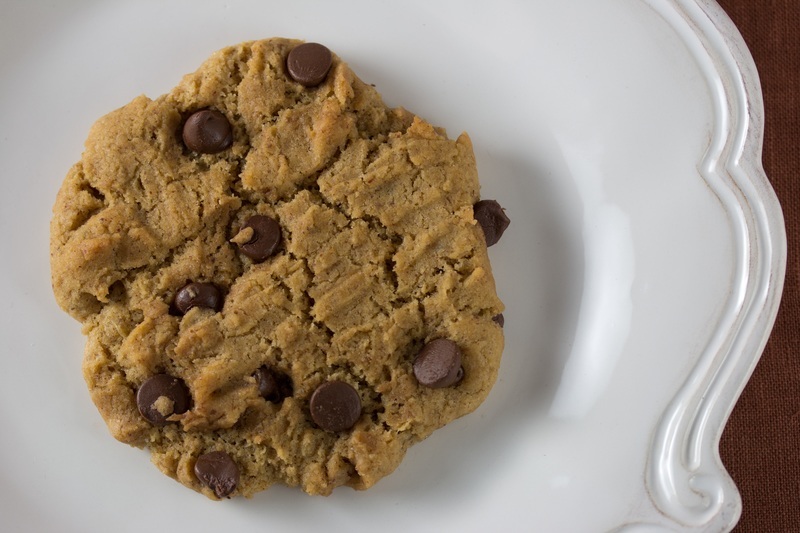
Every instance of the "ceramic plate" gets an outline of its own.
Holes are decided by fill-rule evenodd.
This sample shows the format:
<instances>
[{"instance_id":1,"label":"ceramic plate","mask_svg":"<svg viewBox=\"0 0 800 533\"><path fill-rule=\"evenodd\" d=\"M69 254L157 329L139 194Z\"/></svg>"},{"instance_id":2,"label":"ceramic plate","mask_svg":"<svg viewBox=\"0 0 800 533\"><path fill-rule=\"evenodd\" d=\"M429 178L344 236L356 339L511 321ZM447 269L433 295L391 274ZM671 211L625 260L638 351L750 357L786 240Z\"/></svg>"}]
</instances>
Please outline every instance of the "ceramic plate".
<instances>
[{"instance_id":1,"label":"ceramic plate","mask_svg":"<svg viewBox=\"0 0 800 533\"><path fill-rule=\"evenodd\" d=\"M759 164L763 113L757 75L741 37L718 6L709 0L587 0L515 2L290 2L239 0L204 2L88 1L76 2L4 2L0 30L0 160L2 164L2 326L4 346L0 369L0 507L4 530L79 532L134 531L316 531L323 527L346 531L594 531L727 530L738 520L742 502L718 458L718 439L728 415L763 348L774 319L783 281L786 245L780 209ZM272 35L322 41L339 54L392 105L403 105L454 133L469 131L475 147L485 198L498 198L513 220L509 232L490 252L505 311L507 342L500 378L485 405L413 448L397 471L366 493L341 488L328 498L304 496L298 490L276 487L253 498L214 503L167 478L150 465L147 454L113 441L90 401L80 373L83 341L78 324L57 309L49 287L48 225L55 194L95 119L142 93L155 97L167 91L215 50L229 44Z\"/></svg>"}]
</instances>

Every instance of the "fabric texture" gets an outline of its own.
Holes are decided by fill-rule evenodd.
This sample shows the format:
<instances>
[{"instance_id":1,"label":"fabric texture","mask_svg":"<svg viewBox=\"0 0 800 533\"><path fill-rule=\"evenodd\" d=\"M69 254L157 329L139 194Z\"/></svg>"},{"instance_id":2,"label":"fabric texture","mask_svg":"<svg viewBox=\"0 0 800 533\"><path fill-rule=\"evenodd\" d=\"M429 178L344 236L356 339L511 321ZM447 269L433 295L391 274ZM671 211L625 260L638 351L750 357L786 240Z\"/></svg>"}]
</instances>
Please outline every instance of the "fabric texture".
<instances>
[{"instance_id":1,"label":"fabric texture","mask_svg":"<svg viewBox=\"0 0 800 533\"><path fill-rule=\"evenodd\" d=\"M788 242L788 260L784 292L775 327L761 359L735 407L721 438L720 451L722 460L741 492L744 510L735 532L800 532L800 319L798 237L800 233L800 112L800 0L718 0L740 30L754 58L761 80L766 113L763 159L764 168L777 194L784 213Z\"/></svg>"}]
</instances>

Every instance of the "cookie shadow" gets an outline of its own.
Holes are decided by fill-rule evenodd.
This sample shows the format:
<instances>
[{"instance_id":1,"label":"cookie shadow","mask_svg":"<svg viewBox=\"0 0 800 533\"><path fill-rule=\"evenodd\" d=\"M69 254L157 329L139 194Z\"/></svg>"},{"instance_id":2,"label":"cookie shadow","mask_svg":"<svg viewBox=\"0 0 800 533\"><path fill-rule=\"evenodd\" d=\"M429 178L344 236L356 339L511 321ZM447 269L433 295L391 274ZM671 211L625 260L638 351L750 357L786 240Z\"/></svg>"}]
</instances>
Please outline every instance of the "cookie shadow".
<instances>
[{"instance_id":1,"label":"cookie shadow","mask_svg":"<svg viewBox=\"0 0 800 533\"><path fill-rule=\"evenodd\" d=\"M574 340L583 290L584 266L582 234L583 208L567 167L549 168L526 159L478 154L483 198L495 198L504 206L512 222L503 239L489 250L499 295L506 305L504 330L506 343L498 381L486 401L475 412L437 431L425 441L411 448L398 470L375 487L374 498L426 501L435 496L437 505L442 505L442 491L452 493L454 504L475 493L475 486L494 476L495 467L506 460L524 431L546 420Z\"/></svg>"}]
</instances>

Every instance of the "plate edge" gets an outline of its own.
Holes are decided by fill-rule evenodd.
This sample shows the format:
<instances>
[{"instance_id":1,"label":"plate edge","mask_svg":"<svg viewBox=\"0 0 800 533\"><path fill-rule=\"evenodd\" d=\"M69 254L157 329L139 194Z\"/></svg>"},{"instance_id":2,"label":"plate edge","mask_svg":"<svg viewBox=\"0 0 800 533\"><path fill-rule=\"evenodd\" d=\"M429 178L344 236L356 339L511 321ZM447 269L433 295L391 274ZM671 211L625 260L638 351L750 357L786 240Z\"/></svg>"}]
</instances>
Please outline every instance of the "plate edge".
<instances>
[{"instance_id":1,"label":"plate edge","mask_svg":"<svg viewBox=\"0 0 800 533\"><path fill-rule=\"evenodd\" d=\"M721 460L719 453L719 441L726 422L762 354L776 317L782 292L786 265L786 236L781 208L761 164L764 123L763 99L756 66L743 38L724 10L713 0L644 0L677 31L705 74L715 104L714 137L718 137L719 146L714 141L699 168L709 186L718 193L738 239L734 244L737 263L734 285L722 317L695 367L663 413L653 433L645 476L649 497L662 516L652 527L668 526L707 531L729 531L738 522L742 508L741 496ZM702 66L713 65L713 73Z\"/></svg>"}]
</instances>

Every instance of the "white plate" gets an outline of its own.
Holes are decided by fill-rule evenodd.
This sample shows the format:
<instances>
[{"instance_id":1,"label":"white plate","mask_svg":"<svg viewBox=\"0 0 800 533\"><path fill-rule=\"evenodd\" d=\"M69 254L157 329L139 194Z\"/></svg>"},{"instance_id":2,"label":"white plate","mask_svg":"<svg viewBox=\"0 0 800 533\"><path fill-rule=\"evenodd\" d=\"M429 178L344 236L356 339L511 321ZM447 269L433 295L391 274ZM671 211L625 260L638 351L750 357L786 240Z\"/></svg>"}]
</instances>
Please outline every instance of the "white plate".
<instances>
[{"instance_id":1,"label":"white plate","mask_svg":"<svg viewBox=\"0 0 800 533\"><path fill-rule=\"evenodd\" d=\"M2 324L4 347L0 368L0 518L4 531L183 531L306 531L325 526L352 531L581 531L688 529L719 531L732 527L742 510L738 493L718 460L717 443L725 420L761 352L774 318L783 281L786 246L780 209L760 167L762 105L756 72L742 39L717 4L703 0L587 0L516 2L290 2L239 0L182 2L4 2L0 24L0 160L2 164ZM476 150L485 198L498 198L508 209L513 224L503 241L491 249L499 290L506 303L507 346L499 382L484 406L412 449L399 469L365 494L342 488L326 499L276 487L254 498L213 503L159 474L144 453L113 441L90 401L79 373L83 342L78 325L57 309L49 288L48 223L55 194L94 120L142 93L157 97L215 50L229 44L275 34L325 42L394 105L404 105L455 133L468 130Z\"/></svg>"}]
</instances>

